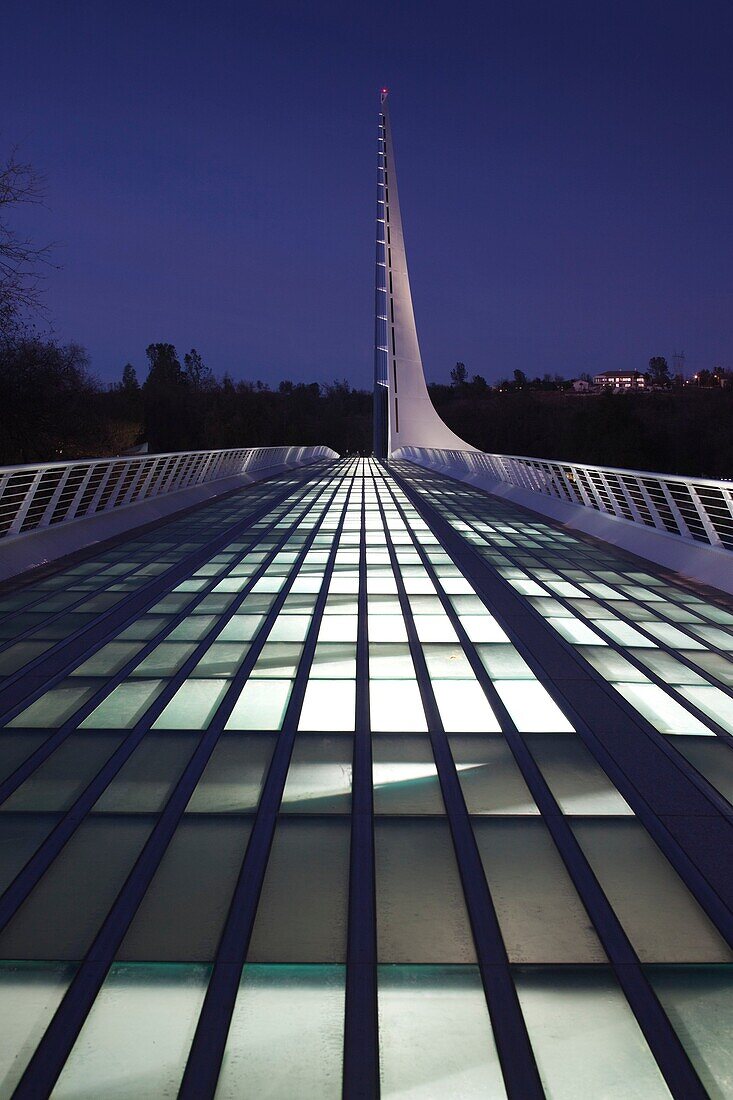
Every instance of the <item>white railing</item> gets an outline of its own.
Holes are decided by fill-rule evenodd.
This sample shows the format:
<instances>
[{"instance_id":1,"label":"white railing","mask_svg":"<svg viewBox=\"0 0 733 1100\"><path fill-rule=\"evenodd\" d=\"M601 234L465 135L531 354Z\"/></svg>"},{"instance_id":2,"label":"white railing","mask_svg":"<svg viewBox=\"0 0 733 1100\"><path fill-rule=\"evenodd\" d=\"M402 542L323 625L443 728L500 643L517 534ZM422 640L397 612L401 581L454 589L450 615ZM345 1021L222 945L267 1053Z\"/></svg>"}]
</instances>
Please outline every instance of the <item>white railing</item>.
<instances>
[{"instance_id":1,"label":"white railing","mask_svg":"<svg viewBox=\"0 0 733 1100\"><path fill-rule=\"evenodd\" d=\"M119 458L106 458L68 462L0 467L0 539L5 539L136 504L166 494L233 476L282 466L295 467L337 458L337 453L325 446L304 447L285 446L169 453Z\"/></svg>"},{"instance_id":2,"label":"white railing","mask_svg":"<svg viewBox=\"0 0 733 1100\"><path fill-rule=\"evenodd\" d=\"M491 454L483 452L410 447L403 447L392 455L429 468L440 469L459 478L481 476L554 498L567 503L592 509L616 518L720 549L733 550L733 482L728 482L517 456Z\"/></svg>"}]
</instances>

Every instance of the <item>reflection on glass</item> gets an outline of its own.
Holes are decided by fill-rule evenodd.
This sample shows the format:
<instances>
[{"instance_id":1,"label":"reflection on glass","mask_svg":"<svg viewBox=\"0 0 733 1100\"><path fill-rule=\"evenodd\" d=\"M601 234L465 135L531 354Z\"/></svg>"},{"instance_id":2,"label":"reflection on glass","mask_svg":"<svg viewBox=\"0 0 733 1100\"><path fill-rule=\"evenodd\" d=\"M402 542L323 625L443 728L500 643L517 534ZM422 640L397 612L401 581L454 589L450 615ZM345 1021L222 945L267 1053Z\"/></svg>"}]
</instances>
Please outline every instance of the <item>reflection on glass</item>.
<instances>
[{"instance_id":1,"label":"reflection on glass","mask_svg":"<svg viewBox=\"0 0 733 1100\"><path fill-rule=\"evenodd\" d=\"M692 764L728 801L733 803L733 755L728 745L720 738L681 737L675 739L674 745Z\"/></svg>"},{"instance_id":2,"label":"reflection on glass","mask_svg":"<svg viewBox=\"0 0 733 1100\"><path fill-rule=\"evenodd\" d=\"M292 686L292 680L249 680L243 687L225 727L228 730L276 730L281 728Z\"/></svg>"},{"instance_id":3,"label":"reflection on glass","mask_svg":"<svg viewBox=\"0 0 733 1100\"><path fill-rule=\"evenodd\" d=\"M670 1093L631 1010L610 970L604 967L516 967L514 974L519 998L543 1085L549 1100L587 1100L592 1097L622 1097L626 1100L669 1100Z\"/></svg>"},{"instance_id":4,"label":"reflection on glass","mask_svg":"<svg viewBox=\"0 0 733 1100\"><path fill-rule=\"evenodd\" d=\"M715 735L703 723L657 685L633 683L615 683L615 687L628 702L661 733L670 734L686 734Z\"/></svg>"},{"instance_id":5,"label":"reflection on glass","mask_svg":"<svg viewBox=\"0 0 733 1100\"><path fill-rule=\"evenodd\" d=\"M536 818L505 819L485 817L474 820L474 830L479 851L510 961L564 963L605 961L605 955L578 894L544 823Z\"/></svg>"},{"instance_id":6,"label":"reflection on glass","mask_svg":"<svg viewBox=\"0 0 733 1100\"><path fill-rule=\"evenodd\" d=\"M153 724L152 729L188 729L203 730L207 728L229 686L229 680L190 679L181 685Z\"/></svg>"},{"instance_id":7,"label":"reflection on glass","mask_svg":"<svg viewBox=\"0 0 733 1100\"><path fill-rule=\"evenodd\" d=\"M385 1097L433 1100L438 1096L498 1100L506 1095L479 971L475 966L392 966L379 966L378 988L381 1095Z\"/></svg>"},{"instance_id":8,"label":"reflection on glass","mask_svg":"<svg viewBox=\"0 0 733 1100\"><path fill-rule=\"evenodd\" d=\"M302 706L298 729L306 731L350 731L354 729L356 688L354 680L342 680L313 679L308 682Z\"/></svg>"},{"instance_id":9,"label":"reflection on glass","mask_svg":"<svg viewBox=\"0 0 733 1100\"><path fill-rule=\"evenodd\" d=\"M370 720L372 730L378 732L418 732L427 731L427 725L419 689L416 681L406 680L371 680L369 685L370 703Z\"/></svg>"},{"instance_id":10,"label":"reflection on glass","mask_svg":"<svg viewBox=\"0 0 733 1100\"><path fill-rule=\"evenodd\" d=\"M544 687L538 681L496 680L495 688L520 732L573 732L573 727Z\"/></svg>"},{"instance_id":11,"label":"reflection on glass","mask_svg":"<svg viewBox=\"0 0 733 1100\"><path fill-rule=\"evenodd\" d=\"M132 728L142 716L166 684L163 680L142 680L140 681L127 681L114 688L80 725L81 729L118 728Z\"/></svg>"},{"instance_id":12,"label":"reflection on glass","mask_svg":"<svg viewBox=\"0 0 733 1100\"><path fill-rule=\"evenodd\" d=\"M441 814L445 812L432 751L428 737L398 736L385 735L374 740L372 749L373 755L373 784L374 812L378 814Z\"/></svg>"},{"instance_id":13,"label":"reflection on glass","mask_svg":"<svg viewBox=\"0 0 733 1100\"><path fill-rule=\"evenodd\" d=\"M160 644L133 669L130 675L145 677L168 677L174 674L194 651L195 647L194 643L170 642L165 642Z\"/></svg>"},{"instance_id":14,"label":"reflection on glass","mask_svg":"<svg viewBox=\"0 0 733 1100\"><path fill-rule=\"evenodd\" d=\"M116 815L92 815L81 824L0 935L0 957L14 959L40 959L79 960L83 958L147 839L154 820L148 817Z\"/></svg>"},{"instance_id":15,"label":"reflection on glass","mask_svg":"<svg viewBox=\"0 0 733 1100\"><path fill-rule=\"evenodd\" d=\"M509 748L501 735L460 737L454 735L449 738L451 749L468 812L475 815L492 814L516 815L539 814L538 810Z\"/></svg>"},{"instance_id":16,"label":"reflection on glass","mask_svg":"<svg viewBox=\"0 0 733 1100\"><path fill-rule=\"evenodd\" d=\"M198 735L190 733L159 735L148 733L143 739L95 804L93 813L154 813L161 810L198 743ZM94 739L104 735L94 734Z\"/></svg>"},{"instance_id":17,"label":"reflection on glass","mask_svg":"<svg viewBox=\"0 0 733 1100\"><path fill-rule=\"evenodd\" d=\"M253 819L239 816L187 814L179 824L125 936L118 953L118 961L196 962L213 960L244 857ZM195 868L195 890L191 886L191 875Z\"/></svg>"},{"instance_id":18,"label":"reflection on glass","mask_svg":"<svg viewBox=\"0 0 733 1100\"><path fill-rule=\"evenodd\" d=\"M590 820L572 819L572 828L601 885L642 962L699 962L732 961L733 955L716 929L660 850L640 823L634 819L597 818Z\"/></svg>"},{"instance_id":19,"label":"reflection on glass","mask_svg":"<svg viewBox=\"0 0 733 1100\"><path fill-rule=\"evenodd\" d=\"M297 737L291 759L281 805L281 813L349 813L351 805L352 763L352 737L322 736Z\"/></svg>"},{"instance_id":20,"label":"reflection on glass","mask_svg":"<svg viewBox=\"0 0 733 1100\"><path fill-rule=\"evenodd\" d=\"M446 819L411 818L380 818L375 823L376 887L379 960L385 963L475 963L475 952L449 828Z\"/></svg>"},{"instance_id":21,"label":"reflection on glass","mask_svg":"<svg viewBox=\"0 0 733 1100\"><path fill-rule=\"evenodd\" d=\"M0 806L0 812L25 811L56 811L69 808L121 742L121 735L99 733L95 735L73 734L66 738L53 754L38 767Z\"/></svg>"},{"instance_id":22,"label":"reflection on glass","mask_svg":"<svg viewBox=\"0 0 733 1100\"><path fill-rule=\"evenodd\" d=\"M215 1094L216 1100L237 1100L244 1095L256 1097L298 1097L304 1100L338 1100L342 1090L342 1062L345 980L344 967L336 965L248 965L244 968L233 1013L220 1075Z\"/></svg>"},{"instance_id":23,"label":"reflection on glass","mask_svg":"<svg viewBox=\"0 0 733 1100\"><path fill-rule=\"evenodd\" d=\"M278 962L339 963L345 961L348 891L350 826L348 819L328 818L304 819L281 817L277 825L261 894L247 962Z\"/></svg>"},{"instance_id":24,"label":"reflection on glass","mask_svg":"<svg viewBox=\"0 0 733 1100\"><path fill-rule=\"evenodd\" d=\"M525 739L549 787L563 812L567 814L600 815L630 815L634 812L576 734L528 734Z\"/></svg>"},{"instance_id":25,"label":"reflection on glass","mask_svg":"<svg viewBox=\"0 0 733 1100\"><path fill-rule=\"evenodd\" d=\"M174 1096L180 1083L208 982L209 968L203 965L118 964L112 967L98 995L53 1091L55 1100L78 1100L82 1096L113 1097L118 1100L146 1097Z\"/></svg>"},{"instance_id":26,"label":"reflection on glass","mask_svg":"<svg viewBox=\"0 0 733 1100\"><path fill-rule=\"evenodd\" d=\"M60 726L90 697L95 688L87 685L77 684L69 681L47 692L25 709L16 717L7 724L11 727L54 728Z\"/></svg>"},{"instance_id":27,"label":"reflection on glass","mask_svg":"<svg viewBox=\"0 0 733 1100\"><path fill-rule=\"evenodd\" d=\"M75 967L69 964L49 962L28 963L3 961L0 965L0 1056L0 1095L4 1098L11 1096L65 992L73 976Z\"/></svg>"},{"instance_id":28,"label":"reflection on glass","mask_svg":"<svg viewBox=\"0 0 733 1100\"><path fill-rule=\"evenodd\" d=\"M444 728L448 732L473 732L486 733L499 732L501 728L479 683L475 680L439 680L431 682Z\"/></svg>"},{"instance_id":29,"label":"reflection on glass","mask_svg":"<svg viewBox=\"0 0 733 1100\"><path fill-rule=\"evenodd\" d=\"M651 966L646 968L647 975L704 1086L712 1100L728 1100L733 1089L733 1045L730 1040L730 1028L733 1017L733 968L729 966L691 966Z\"/></svg>"}]
</instances>

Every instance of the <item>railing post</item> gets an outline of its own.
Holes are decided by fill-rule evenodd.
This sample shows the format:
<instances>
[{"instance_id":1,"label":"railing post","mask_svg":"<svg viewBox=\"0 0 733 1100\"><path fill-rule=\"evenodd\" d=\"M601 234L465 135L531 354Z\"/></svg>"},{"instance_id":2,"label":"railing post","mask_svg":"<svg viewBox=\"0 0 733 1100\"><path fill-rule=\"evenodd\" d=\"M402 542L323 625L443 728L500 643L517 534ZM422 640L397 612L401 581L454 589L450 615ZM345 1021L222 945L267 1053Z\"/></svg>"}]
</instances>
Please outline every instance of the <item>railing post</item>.
<instances>
[{"instance_id":1,"label":"railing post","mask_svg":"<svg viewBox=\"0 0 733 1100\"><path fill-rule=\"evenodd\" d=\"M19 533L30 508L31 503L34 496L41 484L44 470L38 470L26 492L23 500L14 519L9 528L7 535L13 535Z\"/></svg>"}]
</instances>

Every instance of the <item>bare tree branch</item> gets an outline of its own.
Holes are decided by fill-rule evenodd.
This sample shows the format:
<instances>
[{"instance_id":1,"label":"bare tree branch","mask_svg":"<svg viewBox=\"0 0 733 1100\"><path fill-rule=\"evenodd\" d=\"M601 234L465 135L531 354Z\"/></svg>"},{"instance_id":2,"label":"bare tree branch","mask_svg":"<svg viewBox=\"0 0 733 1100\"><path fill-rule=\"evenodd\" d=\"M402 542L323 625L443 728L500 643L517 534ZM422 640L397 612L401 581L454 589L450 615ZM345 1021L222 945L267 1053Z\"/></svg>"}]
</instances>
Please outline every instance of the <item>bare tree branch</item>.
<instances>
[{"instance_id":1,"label":"bare tree branch","mask_svg":"<svg viewBox=\"0 0 733 1100\"><path fill-rule=\"evenodd\" d=\"M20 160L16 149L12 149L4 164L0 166L0 336L8 336L29 314L42 312L41 292L44 276L40 268L50 264L51 245L37 246L30 239L20 235L10 225L8 217L12 209L17 206L43 204L45 179L35 171L31 165Z\"/></svg>"}]
</instances>

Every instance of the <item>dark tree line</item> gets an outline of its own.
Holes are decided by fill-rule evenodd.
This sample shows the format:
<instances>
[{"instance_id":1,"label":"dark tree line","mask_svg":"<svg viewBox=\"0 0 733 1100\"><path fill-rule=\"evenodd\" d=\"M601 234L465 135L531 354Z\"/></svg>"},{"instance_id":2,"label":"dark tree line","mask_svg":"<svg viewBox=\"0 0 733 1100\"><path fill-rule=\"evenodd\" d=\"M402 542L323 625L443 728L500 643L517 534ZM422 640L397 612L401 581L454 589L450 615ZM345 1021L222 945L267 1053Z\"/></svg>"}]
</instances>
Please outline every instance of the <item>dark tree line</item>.
<instances>
[{"instance_id":1,"label":"dark tree line","mask_svg":"<svg viewBox=\"0 0 733 1100\"><path fill-rule=\"evenodd\" d=\"M119 454L144 441L151 451L181 450L288 444L327 444L340 453L371 450L371 394L342 382L324 385L283 381L274 389L264 383L216 378L194 348L181 358L170 343L154 343L147 348L147 371L141 381L131 363L124 366L119 384L103 387L91 375L84 350L76 345L61 346L52 341L23 335L0 343L0 465ZM733 476L733 390L702 386L643 394L577 396L564 392L520 388L503 393L468 378L430 387L431 399L448 424L467 441L484 450L719 478Z\"/></svg>"},{"instance_id":2,"label":"dark tree line","mask_svg":"<svg viewBox=\"0 0 733 1100\"><path fill-rule=\"evenodd\" d=\"M329 385L283 382L274 390L264 383L215 378L195 348L180 358L170 343L150 344L146 351L148 370L141 383L132 364L125 365L119 384L104 387L91 375L85 349L19 333L0 342L0 464L61 460L123 453L144 442L154 452L197 449L327 443L340 453L371 448L371 395L340 381Z\"/></svg>"},{"instance_id":3,"label":"dark tree line","mask_svg":"<svg viewBox=\"0 0 733 1100\"><path fill-rule=\"evenodd\" d=\"M488 451L717 478L733 478L733 389L691 387L645 394L629 393L616 395L607 391L583 397L561 392L492 392L463 394L448 386L430 388L431 398L450 427L475 446Z\"/></svg>"}]
</instances>

